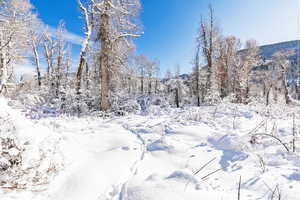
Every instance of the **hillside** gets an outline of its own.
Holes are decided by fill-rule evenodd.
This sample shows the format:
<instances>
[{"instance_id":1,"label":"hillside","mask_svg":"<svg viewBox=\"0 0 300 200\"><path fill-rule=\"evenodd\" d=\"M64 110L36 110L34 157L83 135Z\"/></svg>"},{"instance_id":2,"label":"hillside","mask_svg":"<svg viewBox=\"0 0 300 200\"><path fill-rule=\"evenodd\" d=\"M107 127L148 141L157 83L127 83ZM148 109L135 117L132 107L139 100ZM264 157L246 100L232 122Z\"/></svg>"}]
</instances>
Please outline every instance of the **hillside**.
<instances>
[{"instance_id":1,"label":"hillside","mask_svg":"<svg viewBox=\"0 0 300 200\"><path fill-rule=\"evenodd\" d=\"M260 46L260 48L261 56L265 59L271 59L272 55L274 55L274 53L281 51L287 52L291 52L291 54L290 59L295 60L297 59L297 53L298 45L300 41L298 40L295 40L291 41L283 42L272 44Z\"/></svg>"}]
</instances>

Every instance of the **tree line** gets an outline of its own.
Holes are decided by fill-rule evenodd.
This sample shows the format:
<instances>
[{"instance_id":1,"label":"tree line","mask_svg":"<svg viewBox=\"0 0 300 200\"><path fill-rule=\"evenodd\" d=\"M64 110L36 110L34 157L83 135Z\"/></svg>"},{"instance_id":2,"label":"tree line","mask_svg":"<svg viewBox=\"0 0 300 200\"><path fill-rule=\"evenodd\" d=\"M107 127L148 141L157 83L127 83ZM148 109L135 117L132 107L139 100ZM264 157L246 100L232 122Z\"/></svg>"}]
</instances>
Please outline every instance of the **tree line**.
<instances>
[{"instance_id":1,"label":"tree line","mask_svg":"<svg viewBox=\"0 0 300 200\"><path fill-rule=\"evenodd\" d=\"M268 70L256 71L255 79L253 79L253 68L267 64L260 56L259 48L256 40L247 40L244 46L239 38L232 36L223 36L216 21L213 7L209 6L207 17L201 17L195 47L195 55L193 59L193 72L185 79L181 77L179 65L175 67L175 72L167 71L163 79L161 75L159 60L151 59L144 55L136 55L135 51L134 38L142 36L141 23L139 17L141 6L140 0L88 0L84 1L76 0L81 12L84 23L84 39L82 43L78 63L73 66L72 53L72 45L66 41L65 36L67 32L64 22L60 22L55 33L43 25L29 0L1 0L0 6L0 95L8 95L10 88L14 88L15 93L33 91L45 97L47 101L59 104L61 109L69 107L81 113L83 104L87 109L98 109L102 111L108 111L124 97L149 96L163 96L179 107L187 102L199 106L205 103L217 102L230 97L234 103L249 103L253 92L252 85L259 84L261 95L269 105L271 95L276 102L279 94L283 94L286 104L291 103L291 89L287 82L287 77L291 64L286 53L278 52L268 64ZM34 81L24 83L15 76L16 66L28 58L35 67L36 75ZM16 82L21 82L15 88ZM296 88L296 93L300 91Z\"/></svg>"}]
</instances>

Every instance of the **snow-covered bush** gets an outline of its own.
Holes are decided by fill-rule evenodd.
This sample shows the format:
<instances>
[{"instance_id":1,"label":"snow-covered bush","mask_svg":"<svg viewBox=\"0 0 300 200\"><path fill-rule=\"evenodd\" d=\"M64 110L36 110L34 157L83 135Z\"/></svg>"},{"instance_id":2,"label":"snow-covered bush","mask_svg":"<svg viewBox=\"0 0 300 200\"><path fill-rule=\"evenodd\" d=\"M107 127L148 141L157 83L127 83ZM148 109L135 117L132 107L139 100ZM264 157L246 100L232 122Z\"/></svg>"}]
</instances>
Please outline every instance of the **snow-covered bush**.
<instances>
[{"instance_id":1,"label":"snow-covered bush","mask_svg":"<svg viewBox=\"0 0 300 200\"><path fill-rule=\"evenodd\" d=\"M38 188L45 187L49 181L50 178L55 175L58 170L63 167L62 157L56 147L58 143L59 137L57 136L48 134L45 129L41 129L35 130L32 123L24 117L19 112L14 110L9 107L6 100L0 98L0 104L1 108L0 113L0 186L9 189L17 189Z\"/></svg>"},{"instance_id":2,"label":"snow-covered bush","mask_svg":"<svg viewBox=\"0 0 300 200\"><path fill-rule=\"evenodd\" d=\"M135 113L143 108L141 106L139 103L139 100L134 98L127 97L115 96L112 107L112 112L116 115L117 115L121 116L126 115L130 113Z\"/></svg>"},{"instance_id":3,"label":"snow-covered bush","mask_svg":"<svg viewBox=\"0 0 300 200\"><path fill-rule=\"evenodd\" d=\"M24 148L20 145L18 140L13 133L15 132L15 128L8 116L4 117L5 116L0 116L0 174L4 175L3 174L3 172L5 172L14 168L21 164L22 160L22 156L21 154ZM1 179L3 178L2 176Z\"/></svg>"}]
</instances>

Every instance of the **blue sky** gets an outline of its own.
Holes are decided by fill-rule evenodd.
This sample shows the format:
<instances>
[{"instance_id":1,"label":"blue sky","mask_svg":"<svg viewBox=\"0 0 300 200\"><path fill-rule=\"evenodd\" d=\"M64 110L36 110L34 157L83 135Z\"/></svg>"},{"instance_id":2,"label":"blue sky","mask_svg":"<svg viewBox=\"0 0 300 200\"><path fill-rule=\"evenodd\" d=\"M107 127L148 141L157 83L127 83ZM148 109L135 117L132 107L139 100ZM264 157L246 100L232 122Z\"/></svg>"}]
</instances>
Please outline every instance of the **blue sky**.
<instances>
[{"instance_id":1,"label":"blue sky","mask_svg":"<svg viewBox=\"0 0 300 200\"><path fill-rule=\"evenodd\" d=\"M141 12L141 20L143 24L144 34L142 37L136 40L137 49L138 53L143 53L153 59L159 59L161 63L162 73L167 69L173 69L178 63L181 67L183 72L189 72L191 69L191 63L194 51L196 33L199 22L200 16L207 14L207 8L209 3L213 4L218 22L224 35L234 35L240 38L244 41L248 39L256 39L259 44L266 44L290 40L298 39L300 34L297 21L300 14L300 0L141 0L143 8ZM39 15L43 22L51 27L56 27L60 19L63 19L69 32L68 36L74 43L78 43L78 38L83 34L81 15L80 11L75 0L31 0L36 8ZM74 50L74 61L76 62L78 56L79 46L75 45Z\"/></svg>"}]
</instances>

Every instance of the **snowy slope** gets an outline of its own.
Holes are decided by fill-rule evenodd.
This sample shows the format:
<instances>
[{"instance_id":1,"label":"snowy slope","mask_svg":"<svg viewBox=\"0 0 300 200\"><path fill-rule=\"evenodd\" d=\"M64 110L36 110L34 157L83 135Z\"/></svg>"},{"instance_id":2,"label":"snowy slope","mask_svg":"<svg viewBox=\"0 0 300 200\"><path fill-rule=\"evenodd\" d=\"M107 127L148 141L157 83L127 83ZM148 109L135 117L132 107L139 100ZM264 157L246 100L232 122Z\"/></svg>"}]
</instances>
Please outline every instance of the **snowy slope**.
<instances>
[{"instance_id":1,"label":"snowy slope","mask_svg":"<svg viewBox=\"0 0 300 200\"><path fill-rule=\"evenodd\" d=\"M56 176L52 178L45 190L36 193L30 190L6 191L0 194L0 199L77 200L156 200L237 199L238 183L241 175L241 199L245 200L264 199L270 199L273 194L275 200L280 192L282 199L294 200L299 199L300 183L300 160L299 153L287 152L284 146L272 138L253 134L270 133L282 140L290 150L292 137L292 116L297 108L284 108L280 107L266 108L255 106L239 106L227 104L194 108L160 110L153 106L149 115L131 115L124 117L109 119L103 119L94 117L74 118L61 117L55 118L46 118L35 121L23 118L20 112L9 108L9 112L16 116L16 121L22 121L22 125L16 129L21 130L33 130L32 133L41 133L42 137L32 134L20 133L20 138L24 134L29 140L51 138L57 138L56 143L57 147L63 156L64 167L57 172ZM300 117L297 111L295 117L296 129L300 130ZM300 152L300 143L298 138L296 151Z\"/></svg>"}]
</instances>

